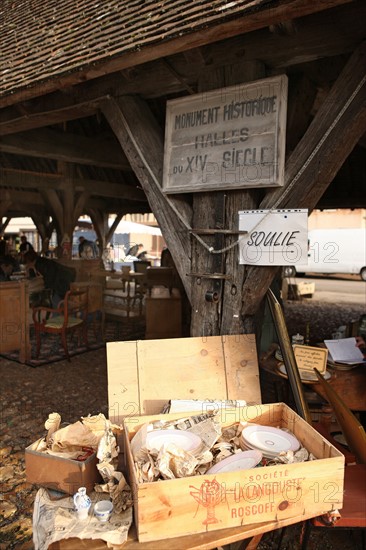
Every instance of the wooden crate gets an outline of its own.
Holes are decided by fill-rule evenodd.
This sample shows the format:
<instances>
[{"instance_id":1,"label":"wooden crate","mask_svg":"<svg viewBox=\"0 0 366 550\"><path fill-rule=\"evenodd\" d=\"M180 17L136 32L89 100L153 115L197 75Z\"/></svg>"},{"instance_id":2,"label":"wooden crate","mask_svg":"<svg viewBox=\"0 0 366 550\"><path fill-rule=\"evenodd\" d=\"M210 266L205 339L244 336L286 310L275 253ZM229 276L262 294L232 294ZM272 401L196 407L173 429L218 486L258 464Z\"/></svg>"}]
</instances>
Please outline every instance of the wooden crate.
<instances>
[{"instance_id":1,"label":"wooden crate","mask_svg":"<svg viewBox=\"0 0 366 550\"><path fill-rule=\"evenodd\" d=\"M222 411L222 424L227 427L235 422L246 421L276 427L289 428L306 448L316 456L318 460L287 465L271 466L241 471L190 477L143 484L137 482L130 446L130 440L138 429L146 422L160 418L168 419L182 417L182 413L141 417L130 417L125 420L125 438L127 465L134 498L134 508L135 524L140 542L171 538L232 527L268 522L280 522L284 520L295 523L342 507L344 468L344 456L285 404L277 403Z\"/></svg>"},{"instance_id":2,"label":"wooden crate","mask_svg":"<svg viewBox=\"0 0 366 550\"><path fill-rule=\"evenodd\" d=\"M127 416L146 414L158 414L170 399L187 399L246 400L247 404L260 403L261 399L256 348L254 335L219 336L118 342L107 342L108 385L109 418L114 422L119 423Z\"/></svg>"},{"instance_id":3,"label":"wooden crate","mask_svg":"<svg viewBox=\"0 0 366 550\"><path fill-rule=\"evenodd\" d=\"M266 525L286 525L310 518L342 506L344 468L344 456L285 404L261 405L261 399L256 348L254 335L221 336L143 341L115 342L107 344L109 407L109 418L116 423L125 422L124 440L126 460L134 496L134 510L136 527L140 541L152 541L240 526L263 524L263 533ZM249 407L223 410L221 419L224 427L243 420L276 427L288 427L315 457L316 461L213 475L197 476L140 485L136 481L129 441L143 423L160 418L182 418L182 413L161 415L162 407L171 399L187 399L246 400ZM221 497L208 508L203 505L205 489L216 489Z\"/></svg>"}]
</instances>

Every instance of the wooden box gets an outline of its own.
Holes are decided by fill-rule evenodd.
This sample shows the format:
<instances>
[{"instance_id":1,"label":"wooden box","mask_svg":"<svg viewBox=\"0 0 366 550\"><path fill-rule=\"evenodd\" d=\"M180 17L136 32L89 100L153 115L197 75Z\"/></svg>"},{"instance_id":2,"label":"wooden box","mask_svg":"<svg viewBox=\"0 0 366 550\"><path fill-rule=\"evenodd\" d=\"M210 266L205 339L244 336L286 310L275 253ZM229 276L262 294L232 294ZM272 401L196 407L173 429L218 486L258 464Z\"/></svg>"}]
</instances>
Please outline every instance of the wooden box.
<instances>
[{"instance_id":1,"label":"wooden box","mask_svg":"<svg viewBox=\"0 0 366 550\"><path fill-rule=\"evenodd\" d=\"M109 415L112 422L125 423L124 440L129 480L133 490L135 522L140 541L150 541L214 531L226 528L268 522L281 525L299 522L342 506L344 466L344 456L285 404L261 405L261 399L256 348L254 334L210 337L107 343ZM288 427L315 457L315 461L213 475L197 476L138 485L129 441L142 424L162 417L166 419L184 417L182 413L161 415L162 408L170 399L185 399L246 400L248 407L222 410L222 425L228 426L240 421L247 421L277 427ZM210 491L215 491L215 500L209 500Z\"/></svg>"},{"instance_id":2,"label":"wooden box","mask_svg":"<svg viewBox=\"0 0 366 550\"><path fill-rule=\"evenodd\" d=\"M260 403L261 398L256 348L254 335L221 336L200 337L118 342L107 343L108 387L109 419L118 424L127 416L159 414L166 403L173 399L187 399L246 400L247 404Z\"/></svg>"},{"instance_id":3,"label":"wooden box","mask_svg":"<svg viewBox=\"0 0 366 550\"><path fill-rule=\"evenodd\" d=\"M245 421L269 426L288 428L317 459L313 461L255 468L248 470L191 477L140 484L136 480L134 465L129 442L137 430L146 422L160 418L181 418L183 413L144 417L131 417L125 420L126 455L131 487L133 491L135 524L140 542L151 541L253 524L293 519L290 523L295 523L342 507L343 496L344 456L315 430L285 404L277 403L221 411L223 427L231 425L236 421Z\"/></svg>"}]
</instances>

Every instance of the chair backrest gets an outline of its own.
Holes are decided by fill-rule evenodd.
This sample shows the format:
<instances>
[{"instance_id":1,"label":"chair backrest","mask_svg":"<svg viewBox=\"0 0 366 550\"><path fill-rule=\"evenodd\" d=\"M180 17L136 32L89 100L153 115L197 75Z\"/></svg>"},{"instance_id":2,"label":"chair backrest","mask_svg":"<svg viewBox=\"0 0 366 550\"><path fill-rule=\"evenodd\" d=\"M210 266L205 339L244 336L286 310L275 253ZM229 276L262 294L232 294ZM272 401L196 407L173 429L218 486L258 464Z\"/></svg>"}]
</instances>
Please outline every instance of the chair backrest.
<instances>
[{"instance_id":1,"label":"chair backrest","mask_svg":"<svg viewBox=\"0 0 366 550\"><path fill-rule=\"evenodd\" d=\"M86 282L83 281L79 282L72 282L69 289L73 291L78 290L78 291L87 289L88 293L88 314L98 311L101 311L103 308L103 287L100 283L92 282Z\"/></svg>"},{"instance_id":2,"label":"chair backrest","mask_svg":"<svg viewBox=\"0 0 366 550\"><path fill-rule=\"evenodd\" d=\"M147 280L147 271L150 266L151 266L151 262L146 260L137 260L133 262L134 267L134 271L137 273L142 273L144 276L136 280L135 285L135 291L141 294L146 292L147 284L146 286Z\"/></svg>"},{"instance_id":3,"label":"chair backrest","mask_svg":"<svg viewBox=\"0 0 366 550\"><path fill-rule=\"evenodd\" d=\"M84 289L72 290L68 291L65 295L63 303L65 322L66 324L70 317L76 317L80 319L86 320L88 313L88 288L82 288Z\"/></svg>"},{"instance_id":4,"label":"chair backrest","mask_svg":"<svg viewBox=\"0 0 366 550\"><path fill-rule=\"evenodd\" d=\"M350 449L355 456L357 463L366 464L366 434L363 427L352 412L343 401L336 391L332 387L324 378L320 372L315 367L315 371L318 379L324 389L328 400L334 411L334 413L341 428L344 436Z\"/></svg>"},{"instance_id":5,"label":"chair backrest","mask_svg":"<svg viewBox=\"0 0 366 550\"><path fill-rule=\"evenodd\" d=\"M147 268L151 266L151 262L146 260L137 260L133 262L134 267L134 271L137 273L146 273L147 269Z\"/></svg>"},{"instance_id":6,"label":"chair backrest","mask_svg":"<svg viewBox=\"0 0 366 550\"><path fill-rule=\"evenodd\" d=\"M146 272L147 278L147 285L149 292L155 286L164 286L169 288L170 293L173 287L173 267L162 267L156 266L158 267L149 267Z\"/></svg>"}]
</instances>

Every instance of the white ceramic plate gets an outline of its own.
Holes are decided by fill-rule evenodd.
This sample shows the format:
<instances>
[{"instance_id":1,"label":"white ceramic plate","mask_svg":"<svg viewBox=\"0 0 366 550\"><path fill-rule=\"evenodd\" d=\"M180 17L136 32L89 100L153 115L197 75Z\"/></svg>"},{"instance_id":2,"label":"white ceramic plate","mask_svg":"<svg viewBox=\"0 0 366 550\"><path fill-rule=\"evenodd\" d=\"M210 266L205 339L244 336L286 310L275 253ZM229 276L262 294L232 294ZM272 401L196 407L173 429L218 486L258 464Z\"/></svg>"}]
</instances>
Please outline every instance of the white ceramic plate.
<instances>
[{"instance_id":1,"label":"white ceramic plate","mask_svg":"<svg viewBox=\"0 0 366 550\"><path fill-rule=\"evenodd\" d=\"M148 449L153 449L160 450L164 443L174 443L178 447L186 451L193 453L198 452L202 446L202 440L197 434L182 430L166 429L167 430L154 430L147 433L146 442Z\"/></svg>"},{"instance_id":2,"label":"white ceramic plate","mask_svg":"<svg viewBox=\"0 0 366 550\"><path fill-rule=\"evenodd\" d=\"M253 446L251 446L246 442L245 444L243 439L241 439L240 442L240 446L243 451L250 451L259 450ZM276 458L278 456L278 452L271 452L267 450L261 450L263 457L270 459Z\"/></svg>"},{"instance_id":3,"label":"white ceramic plate","mask_svg":"<svg viewBox=\"0 0 366 550\"><path fill-rule=\"evenodd\" d=\"M299 449L300 443L294 436L280 429L271 427L256 425L252 425L243 429L241 436L243 438L244 444L248 443L250 447L253 447L264 452L268 452L272 454L290 450L295 451Z\"/></svg>"},{"instance_id":4,"label":"white ceramic plate","mask_svg":"<svg viewBox=\"0 0 366 550\"><path fill-rule=\"evenodd\" d=\"M318 380L316 374L309 371L301 370L299 370L300 376L302 381L309 382L309 381L313 382L317 382ZM278 366L278 371L279 369L280 373L286 376L287 376L287 372L284 363L282 363ZM323 374L323 375L326 381L330 378L331 378L331 374L327 371L326 370Z\"/></svg>"},{"instance_id":5,"label":"white ceramic plate","mask_svg":"<svg viewBox=\"0 0 366 550\"><path fill-rule=\"evenodd\" d=\"M237 453L221 461L216 464L206 472L208 474L230 472L240 470L244 470L252 468L256 466L262 459L262 454L260 451L252 450Z\"/></svg>"}]
</instances>

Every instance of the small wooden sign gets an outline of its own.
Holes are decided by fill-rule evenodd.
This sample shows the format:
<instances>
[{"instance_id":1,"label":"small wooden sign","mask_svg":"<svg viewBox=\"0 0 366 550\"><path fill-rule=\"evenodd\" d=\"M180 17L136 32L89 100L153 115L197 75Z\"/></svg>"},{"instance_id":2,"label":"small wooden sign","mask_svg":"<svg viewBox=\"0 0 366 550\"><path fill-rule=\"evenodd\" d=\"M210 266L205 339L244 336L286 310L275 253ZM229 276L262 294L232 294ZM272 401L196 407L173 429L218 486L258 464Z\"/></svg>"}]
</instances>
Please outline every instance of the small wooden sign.
<instances>
[{"instance_id":1,"label":"small wooden sign","mask_svg":"<svg viewBox=\"0 0 366 550\"><path fill-rule=\"evenodd\" d=\"M209 190L283 186L284 180L285 141L287 105L287 75L274 77L194 95L167 102L163 186L163 190L168 193L196 192Z\"/></svg>"},{"instance_id":2,"label":"small wooden sign","mask_svg":"<svg viewBox=\"0 0 366 550\"><path fill-rule=\"evenodd\" d=\"M323 374L326 370L328 351L326 348L314 347L302 345L294 345L293 347L294 353L299 370L308 371L314 373L313 369L317 368L319 372Z\"/></svg>"}]
</instances>

